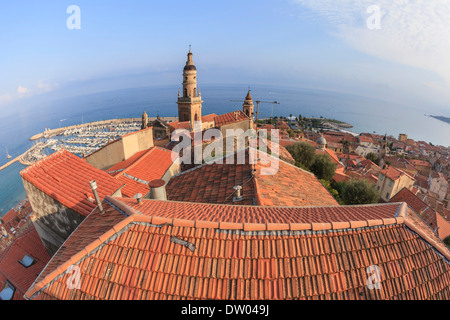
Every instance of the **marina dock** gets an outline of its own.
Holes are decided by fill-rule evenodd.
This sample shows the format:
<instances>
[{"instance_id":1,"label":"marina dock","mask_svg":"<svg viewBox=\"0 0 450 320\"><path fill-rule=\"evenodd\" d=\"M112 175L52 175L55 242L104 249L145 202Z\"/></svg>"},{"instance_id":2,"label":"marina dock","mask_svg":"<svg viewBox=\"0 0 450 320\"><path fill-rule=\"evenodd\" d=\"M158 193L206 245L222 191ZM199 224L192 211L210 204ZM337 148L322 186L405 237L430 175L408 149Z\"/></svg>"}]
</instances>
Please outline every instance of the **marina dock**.
<instances>
[{"instance_id":1,"label":"marina dock","mask_svg":"<svg viewBox=\"0 0 450 320\"><path fill-rule=\"evenodd\" d=\"M37 140L43 138L50 136L54 136L59 134L65 131L70 130L78 129L91 126L98 126L115 124L125 122L130 122L141 121L141 119L139 118L128 118L126 119L118 119L106 120L94 122L75 125L71 126L48 130L42 133L37 134L30 138L31 141Z\"/></svg>"},{"instance_id":2,"label":"marina dock","mask_svg":"<svg viewBox=\"0 0 450 320\"><path fill-rule=\"evenodd\" d=\"M20 161L20 160L23 156L25 154L23 154L19 156L5 164L0 167L0 171L8 167L16 162Z\"/></svg>"},{"instance_id":3,"label":"marina dock","mask_svg":"<svg viewBox=\"0 0 450 320\"><path fill-rule=\"evenodd\" d=\"M48 152L57 151L62 148L70 152L81 156L85 156L99 149L111 141L126 134L140 130L141 118L127 118L125 119L115 119L93 122L53 129L37 134L30 138L31 141L35 141L33 146L24 153L10 161L0 167L0 171L19 161L23 165L28 166L46 157ZM177 118L163 118L167 121L173 121Z\"/></svg>"}]
</instances>

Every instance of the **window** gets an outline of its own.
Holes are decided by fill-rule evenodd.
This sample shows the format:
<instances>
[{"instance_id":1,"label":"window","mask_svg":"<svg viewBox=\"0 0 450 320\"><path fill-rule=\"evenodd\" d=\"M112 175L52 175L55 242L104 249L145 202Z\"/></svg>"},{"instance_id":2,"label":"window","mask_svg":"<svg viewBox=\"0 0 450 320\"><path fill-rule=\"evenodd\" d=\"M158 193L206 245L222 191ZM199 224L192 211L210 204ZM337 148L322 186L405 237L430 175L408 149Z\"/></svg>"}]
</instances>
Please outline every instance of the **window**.
<instances>
[{"instance_id":1,"label":"window","mask_svg":"<svg viewBox=\"0 0 450 320\"><path fill-rule=\"evenodd\" d=\"M0 292L0 300L12 300L13 297L15 292L15 287L13 286L8 282L7 282L4 289Z\"/></svg>"},{"instance_id":2,"label":"window","mask_svg":"<svg viewBox=\"0 0 450 320\"><path fill-rule=\"evenodd\" d=\"M391 179L389 182L389 186L392 187L394 183Z\"/></svg>"},{"instance_id":3,"label":"window","mask_svg":"<svg viewBox=\"0 0 450 320\"><path fill-rule=\"evenodd\" d=\"M380 180L383 181L384 180L384 176L382 173L380 176Z\"/></svg>"},{"instance_id":4,"label":"window","mask_svg":"<svg viewBox=\"0 0 450 320\"><path fill-rule=\"evenodd\" d=\"M33 265L36 261L35 259L28 255L25 255L22 260L19 260L19 263L26 268L27 268Z\"/></svg>"},{"instance_id":5,"label":"window","mask_svg":"<svg viewBox=\"0 0 450 320\"><path fill-rule=\"evenodd\" d=\"M389 193L386 194L386 199L389 199Z\"/></svg>"}]
</instances>

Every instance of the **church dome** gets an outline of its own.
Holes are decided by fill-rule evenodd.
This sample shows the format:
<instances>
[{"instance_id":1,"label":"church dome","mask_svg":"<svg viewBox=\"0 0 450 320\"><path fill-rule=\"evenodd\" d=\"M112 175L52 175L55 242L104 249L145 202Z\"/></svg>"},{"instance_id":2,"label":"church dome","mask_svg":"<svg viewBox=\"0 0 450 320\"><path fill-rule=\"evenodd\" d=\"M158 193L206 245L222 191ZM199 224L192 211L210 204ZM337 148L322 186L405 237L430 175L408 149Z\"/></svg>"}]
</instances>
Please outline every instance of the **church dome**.
<instances>
[{"instance_id":1,"label":"church dome","mask_svg":"<svg viewBox=\"0 0 450 320\"><path fill-rule=\"evenodd\" d=\"M250 90L249 90L247 95L245 99L245 100L249 101L252 100L251 93L250 95Z\"/></svg>"},{"instance_id":2,"label":"church dome","mask_svg":"<svg viewBox=\"0 0 450 320\"><path fill-rule=\"evenodd\" d=\"M321 137L317 140L317 144L320 145L326 145L327 143L326 139L322 136L319 136Z\"/></svg>"},{"instance_id":3,"label":"church dome","mask_svg":"<svg viewBox=\"0 0 450 320\"><path fill-rule=\"evenodd\" d=\"M195 71L198 69L196 69L195 65L187 65L184 67L184 71Z\"/></svg>"}]
</instances>

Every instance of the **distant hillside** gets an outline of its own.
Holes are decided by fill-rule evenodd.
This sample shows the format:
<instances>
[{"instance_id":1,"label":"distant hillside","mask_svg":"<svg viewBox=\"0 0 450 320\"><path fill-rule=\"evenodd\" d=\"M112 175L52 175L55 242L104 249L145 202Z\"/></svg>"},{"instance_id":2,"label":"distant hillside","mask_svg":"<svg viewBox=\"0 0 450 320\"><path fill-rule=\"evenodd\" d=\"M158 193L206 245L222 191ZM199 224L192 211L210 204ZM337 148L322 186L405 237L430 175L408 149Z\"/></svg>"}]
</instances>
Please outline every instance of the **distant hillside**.
<instances>
[{"instance_id":1,"label":"distant hillside","mask_svg":"<svg viewBox=\"0 0 450 320\"><path fill-rule=\"evenodd\" d=\"M442 116L436 116L430 115L430 117L440 120L449 124L450 124L450 118Z\"/></svg>"}]
</instances>

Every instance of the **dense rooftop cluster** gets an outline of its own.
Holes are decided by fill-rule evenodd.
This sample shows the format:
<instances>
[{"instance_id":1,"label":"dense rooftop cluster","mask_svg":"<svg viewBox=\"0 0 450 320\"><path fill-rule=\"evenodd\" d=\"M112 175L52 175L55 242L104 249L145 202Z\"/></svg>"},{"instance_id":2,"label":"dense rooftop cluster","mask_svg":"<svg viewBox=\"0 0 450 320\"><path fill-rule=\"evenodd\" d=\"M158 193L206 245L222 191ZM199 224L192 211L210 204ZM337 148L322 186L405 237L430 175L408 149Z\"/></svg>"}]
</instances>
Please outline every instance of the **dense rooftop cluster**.
<instances>
[{"instance_id":1,"label":"dense rooftop cluster","mask_svg":"<svg viewBox=\"0 0 450 320\"><path fill-rule=\"evenodd\" d=\"M190 51L183 73L183 91L178 94L179 121L168 123L159 118L150 122L145 111L142 118L142 130L127 135L80 159L66 150L58 151L23 170L21 175L28 197L21 207L8 213L0 222L0 299L71 300L218 299L222 300L327 299L357 300L388 299L450 299L450 251L444 241L450 236L449 149L411 140L401 134L399 139L371 134L354 135L338 131L319 131L302 127L292 119L273 121L259 127L253 122L254 106L249 90L241 110L221 115L202 115L201 95L196 82L197 71ZM185 164L177 162L183 155L174 151L180 140L172 141L167 137L177 129L188 130L189 139L211 129L266 129L278 135L279 141L261 138L256 146L247 144L214 156L214 160ZM340 205L328 187L313 174L298 167L296 161L286 148L300 142L312 144L311 152L317 159L328 157L335 166L333 183L344 183L350 180L369 180L380 193L379 203L360 205ZM197 141L192 145L202 150L216 142L223 143L224 137ZM200 120L201 128L192 128ZM238 157L243 154L245 161L239 162Z\"/></svg>"}]
</instances>

